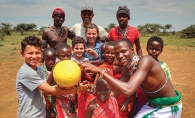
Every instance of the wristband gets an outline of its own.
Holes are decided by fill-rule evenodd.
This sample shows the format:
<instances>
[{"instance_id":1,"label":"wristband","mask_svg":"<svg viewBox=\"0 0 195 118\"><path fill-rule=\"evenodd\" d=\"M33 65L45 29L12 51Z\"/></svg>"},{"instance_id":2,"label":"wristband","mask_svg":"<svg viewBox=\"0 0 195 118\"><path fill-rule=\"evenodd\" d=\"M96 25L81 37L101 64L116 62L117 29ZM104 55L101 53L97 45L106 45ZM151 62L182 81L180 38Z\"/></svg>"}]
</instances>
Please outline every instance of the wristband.
<instances>
[{"instance_id":1,"label":"wristband","mask_svg":"<svg viewBox=\"0 0 195 118\"><path fill-rule=\"evenodd\" d=\"M106 71L106 69L104 69L101 71L100 78L103 78L104 74Z\"/></svg>"}]
</instances>

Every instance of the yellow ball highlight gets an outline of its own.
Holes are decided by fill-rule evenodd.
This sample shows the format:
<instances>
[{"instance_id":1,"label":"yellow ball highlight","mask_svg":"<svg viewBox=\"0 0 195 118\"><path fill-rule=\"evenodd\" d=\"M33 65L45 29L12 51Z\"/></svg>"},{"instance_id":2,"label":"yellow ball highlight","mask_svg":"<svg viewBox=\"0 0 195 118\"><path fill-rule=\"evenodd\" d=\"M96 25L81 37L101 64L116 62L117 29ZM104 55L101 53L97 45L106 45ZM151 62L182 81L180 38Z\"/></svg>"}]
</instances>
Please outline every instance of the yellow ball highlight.
<instances>
[{"instance_id":1,"label":"yellow ball highlight","mask_svg":"<svg viewBox=\"0 0 195 118\"><path fill-rule=\"evenodd\" d=\"M64 87L71 87L77 84L78 80L79 81L81 77L81 72L80 68L77 63L71 60L62 60L64 61L59 61L61 62L57 63L53 70L53 76L55 81L59 86Z\"/></svg>"}]
</instances>

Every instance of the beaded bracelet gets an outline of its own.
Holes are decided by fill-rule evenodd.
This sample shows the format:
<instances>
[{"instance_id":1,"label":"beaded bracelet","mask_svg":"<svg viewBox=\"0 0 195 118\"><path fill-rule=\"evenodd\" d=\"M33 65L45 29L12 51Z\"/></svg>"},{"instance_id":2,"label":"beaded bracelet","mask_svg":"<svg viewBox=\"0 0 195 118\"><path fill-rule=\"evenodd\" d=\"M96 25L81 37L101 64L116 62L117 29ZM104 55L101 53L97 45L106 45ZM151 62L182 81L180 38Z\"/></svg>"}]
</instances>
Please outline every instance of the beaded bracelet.
<instances>
[{"instance_id":1,"label":"beaded bracelet","mask_svg":"<svg viewBox=\"0 0 195 118\"><path fill-rule=\"evenodd\" d=\"M106 69L104 69L101 71L100 78L103 78L104 74L106 71Z\"/></svg>"}]
</instances>

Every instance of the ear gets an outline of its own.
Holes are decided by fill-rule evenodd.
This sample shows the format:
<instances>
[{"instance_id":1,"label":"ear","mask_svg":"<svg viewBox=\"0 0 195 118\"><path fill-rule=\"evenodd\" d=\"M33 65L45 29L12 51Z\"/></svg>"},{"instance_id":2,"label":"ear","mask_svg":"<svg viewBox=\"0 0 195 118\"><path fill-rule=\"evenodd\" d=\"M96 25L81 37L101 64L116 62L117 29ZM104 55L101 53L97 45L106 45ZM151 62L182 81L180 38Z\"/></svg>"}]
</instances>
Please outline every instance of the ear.
<instances>
[{"instance_id":1,"label":"ear","mask_svg":"<svg viewBox=\"0 0 195 118\"><path fill-rule=\"evenodd\" d=\"M94 12L91 17L93 18L94 16Z\"/></svg>"},{"instance_id":2,"label":"ear","mask_svg":"<svg viewBox=\"0 0 195 118\"><path fill-rule=\"evenodd\" d=\"M148 52L148 47L146 47L146 51Z\"/></svg>"},{"instance_id":3,"label":"ear","mask_svg":"<svg viewBox=\"0 0 195 118\"><path fill-rule=\"evenodd\" d=\"M20 53L23 57L24 53L24 51L23 53L21 49L20 52Z\"/></svg>"}]
</instances>

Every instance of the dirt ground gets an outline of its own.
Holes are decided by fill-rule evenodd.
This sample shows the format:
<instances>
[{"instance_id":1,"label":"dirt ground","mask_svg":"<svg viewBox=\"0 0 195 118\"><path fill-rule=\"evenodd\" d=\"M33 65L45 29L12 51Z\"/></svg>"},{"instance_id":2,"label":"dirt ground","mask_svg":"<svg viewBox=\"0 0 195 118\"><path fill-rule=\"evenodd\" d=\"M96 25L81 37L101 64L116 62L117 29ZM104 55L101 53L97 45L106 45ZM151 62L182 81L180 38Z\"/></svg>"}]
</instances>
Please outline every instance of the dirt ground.
<instances>
[{"instance_id":1,"label":"dirt ground","mask_svg":"<svg viewBox=\"0 0 195 118\"><path fill-rule=\"evenodd\" d=\"M159 59L162 60L168 64L170 68L173 80L172 81L173 84L175 88L181 92L182 96L183 107L182 118L195 118L195 99L193 98L195 95L195 88L194 84L195 78L194 79L195 71L195 51L190 48L182 48L166 46L165 47L162 54L161 54ZM15 86L16 74L23 62L23 57L19 54L19 50L16 54L10 55L11 54L0 55L0 61L1 59L0 68L0 81L1 79L0 86L0 91L1 89L0 96L1 94L0 101L0 113L2 118L12 118L16 117L17 111L17 99ZM145 51L145 47L146 46L142 45L142 49L145 56L147 54Z\"/></svg>"}]
</instances>

